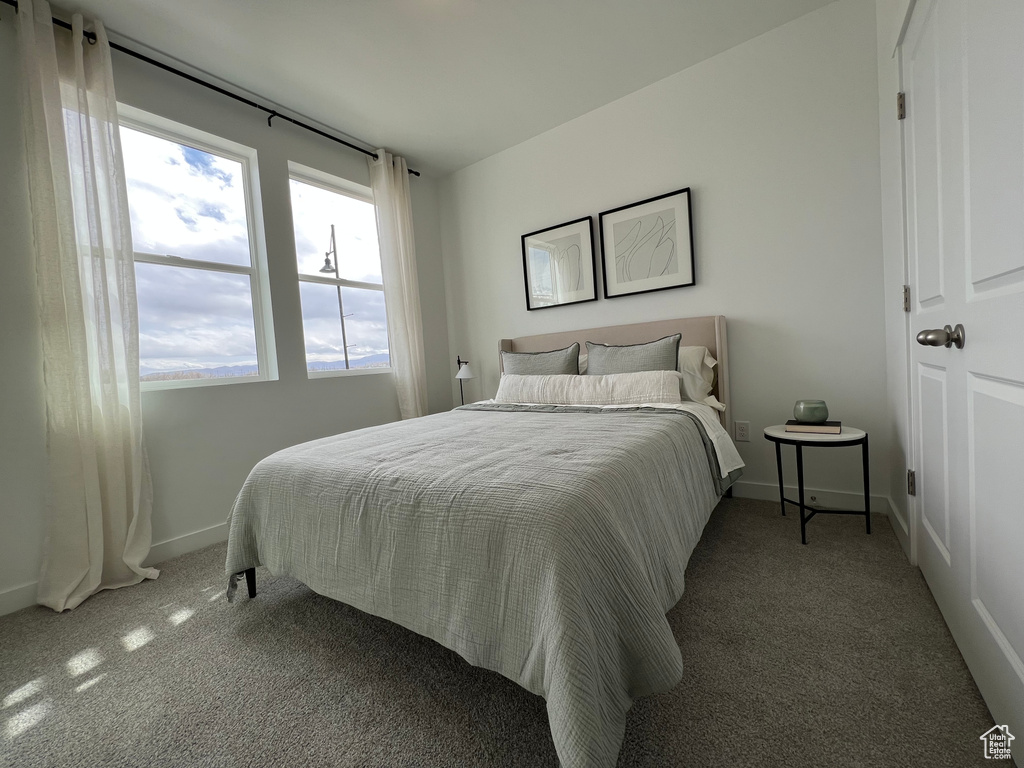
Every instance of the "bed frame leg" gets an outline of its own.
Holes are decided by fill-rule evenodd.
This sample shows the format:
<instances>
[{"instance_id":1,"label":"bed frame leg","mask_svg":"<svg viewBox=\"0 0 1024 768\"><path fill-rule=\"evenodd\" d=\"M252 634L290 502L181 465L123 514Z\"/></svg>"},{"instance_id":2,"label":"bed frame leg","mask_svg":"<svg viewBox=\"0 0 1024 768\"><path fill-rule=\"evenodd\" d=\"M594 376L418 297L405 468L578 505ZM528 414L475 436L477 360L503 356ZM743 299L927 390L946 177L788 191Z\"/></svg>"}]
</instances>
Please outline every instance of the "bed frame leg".
<instances>
[{"instance_id":1,"label":"bed frame leg","mask_svg":"<svg viewBox=\"0 0 1024 768\"><path fill-rule=\"evenodd\" d=\"M256 575L255 568L250 568L244 571L245 575L247 588L249 598L254 598L256 595Z\"/></svg>"}]
</instances>

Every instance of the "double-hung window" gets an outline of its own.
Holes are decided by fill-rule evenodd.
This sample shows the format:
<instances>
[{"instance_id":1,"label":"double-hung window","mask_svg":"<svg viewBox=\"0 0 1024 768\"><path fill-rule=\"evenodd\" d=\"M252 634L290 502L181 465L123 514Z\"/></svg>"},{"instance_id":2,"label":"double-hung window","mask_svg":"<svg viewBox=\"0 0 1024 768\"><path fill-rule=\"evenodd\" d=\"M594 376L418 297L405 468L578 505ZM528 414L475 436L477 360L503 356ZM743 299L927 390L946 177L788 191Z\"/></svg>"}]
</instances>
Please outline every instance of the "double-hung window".
<instances>
[{"instance_id":1,"label":"double-hung window","mask_svg":"<svg viewBox=\"0 0 1024 768\"><path fill-rule=\"evenodd\" d=\"M350 373L370 373L390 370L389 344L375 210L370 189L316 170L290 163L291 201L306 353L307 375L312 378Z\"/></svg>"},{"instance_id":2,"label":"double-hung window","mask_svg":"<svg viewBox=\"0 0 1024 768\"><path fill-rule=\"evenodd\" d=\"M277 379L276 363L255 150L121 104L120 129L134 248L140 331L140 375L144 390Z\"/></svg>"}]
</instances>

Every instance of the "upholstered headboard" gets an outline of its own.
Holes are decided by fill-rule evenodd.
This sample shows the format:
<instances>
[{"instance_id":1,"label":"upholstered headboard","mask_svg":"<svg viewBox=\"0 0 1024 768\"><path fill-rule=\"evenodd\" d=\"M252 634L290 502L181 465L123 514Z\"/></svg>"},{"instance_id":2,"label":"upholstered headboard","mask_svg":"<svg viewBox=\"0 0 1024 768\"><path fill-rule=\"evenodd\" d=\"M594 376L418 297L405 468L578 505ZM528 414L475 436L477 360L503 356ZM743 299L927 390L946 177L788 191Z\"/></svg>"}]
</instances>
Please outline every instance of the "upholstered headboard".
<instances>
[{"instance_id":1,"label":"upholstered headboard","mask_svg":"<svg viewBox=\"0 0 1024 768\"><path fill-rule=\"evenodd\" d=\"M499 346L500 351L521 352L536 352L563 348L577 341L585 352L585 341L615 345L643 343L677 333L681 334L681 346L705 346L718 361L713 394L728 408L719 416L727 430L731 422L729 406L729 377L726 320L724 316L718 315L667 320L552 333L501 340Z\"/></svg>"}]
</instances>

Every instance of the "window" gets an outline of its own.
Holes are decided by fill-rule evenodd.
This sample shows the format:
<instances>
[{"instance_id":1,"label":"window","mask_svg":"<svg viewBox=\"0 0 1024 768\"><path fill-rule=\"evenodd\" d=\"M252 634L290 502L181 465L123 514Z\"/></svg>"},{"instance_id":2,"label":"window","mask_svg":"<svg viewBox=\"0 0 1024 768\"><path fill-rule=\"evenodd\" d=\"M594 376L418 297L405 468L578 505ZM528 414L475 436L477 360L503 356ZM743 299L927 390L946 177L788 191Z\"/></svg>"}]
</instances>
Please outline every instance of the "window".
<instances>
[{"instance_id":1,"label":"window","mask_svg":"<svg viewBox=\"0 0 1024 768\"><path fill-rule=\"evenodd\" d=\"M370 189L291 163L291 198L308 376L313 377L337 375L347 372L370 373L391 370L384 294L374 206Z\"/></svg>"},{"instance_id":2,"label":"window","mask_svg":"<svg viewBox=\"0 0 1024 768\"><path fill-rule=\"evenodd\" d=\"M123 105L119 106L121 138L134 247L140 330L140 377L144 389L174 388L277 378L259 198L255 150Z\"/></svg>"}]
</instances>

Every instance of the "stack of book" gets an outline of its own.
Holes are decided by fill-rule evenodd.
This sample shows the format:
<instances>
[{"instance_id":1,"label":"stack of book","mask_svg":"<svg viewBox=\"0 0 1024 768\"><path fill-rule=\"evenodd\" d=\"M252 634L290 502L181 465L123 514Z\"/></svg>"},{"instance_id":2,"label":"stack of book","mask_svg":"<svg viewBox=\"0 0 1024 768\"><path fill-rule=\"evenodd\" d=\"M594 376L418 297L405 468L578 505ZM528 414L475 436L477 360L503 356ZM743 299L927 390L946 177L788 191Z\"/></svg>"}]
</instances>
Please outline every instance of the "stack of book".
<instances>
[{"instance_id":1,"label":"stack of book","mask_svg":"<svg viewBox=\"0 0 1024 768\"><path fill-rule=\"evenodd\" d=\"M823 434L841 434L841 421L826 421L822 423L806 423L793 420L788 420L785 426L787 432Z\"/></svg>"}]
</instances>

